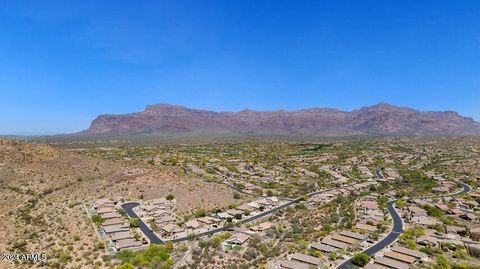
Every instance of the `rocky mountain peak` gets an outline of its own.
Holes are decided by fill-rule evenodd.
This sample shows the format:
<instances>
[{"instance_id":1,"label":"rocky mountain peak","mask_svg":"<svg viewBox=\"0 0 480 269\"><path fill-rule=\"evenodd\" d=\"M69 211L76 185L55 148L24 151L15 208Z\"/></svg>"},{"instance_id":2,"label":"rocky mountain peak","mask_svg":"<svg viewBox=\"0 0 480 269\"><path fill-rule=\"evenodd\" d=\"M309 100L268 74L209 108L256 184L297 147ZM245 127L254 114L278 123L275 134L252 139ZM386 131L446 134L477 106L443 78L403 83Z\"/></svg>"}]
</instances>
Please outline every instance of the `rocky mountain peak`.
<instances>
[{"instance_id":1,"label":"rocky mountain peak","mask_svg":"<svg viewBox=\"0 0 480 269\"><path fill-rule=\"evenodd\" d=\"M288 111L284 110L278 110L265 112L247 109L237 112L217 112L187 108L183 106L164 104L150 105L142 112L120 115L101 115L91 123L90 128L80 133L86 135L123 135L136 134L190 132L198 131L221 132L295 135L334 136L357 135L427 135L431 136L450 135L480 135L480 124L469 118L452 111L438 112L424 112L405 107L396 106L386 103L380 103L349 112L334 109L316 108Z\"/></svg>"}]
</instances>

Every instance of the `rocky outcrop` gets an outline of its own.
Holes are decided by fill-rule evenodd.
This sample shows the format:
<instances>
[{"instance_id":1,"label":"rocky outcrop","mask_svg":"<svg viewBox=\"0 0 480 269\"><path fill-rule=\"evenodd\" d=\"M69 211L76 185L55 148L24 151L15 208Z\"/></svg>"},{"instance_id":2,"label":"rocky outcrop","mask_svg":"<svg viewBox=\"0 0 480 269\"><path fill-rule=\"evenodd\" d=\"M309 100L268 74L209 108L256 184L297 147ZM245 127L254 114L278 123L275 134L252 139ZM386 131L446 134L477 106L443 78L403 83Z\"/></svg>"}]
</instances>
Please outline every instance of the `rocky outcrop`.
<instances>
[{"instance_id":1,"label":"rocky outcrop","mask_svg":"<svg viewBox=\"0 0 480 269\"><path fill-rule=\"evenodd\" d=\"M119 115L101 115L92 122L90 128L81 132L82 135L121 135L163 133L175 133L201 131L226 131L236 133L303 135L324 135L333 136L356 135L480 135L480 124L469 118L452 111L440 112L424 112L408 108L382 103L348 112L335 109L316 108L290 111L281 110L275 111L264 111L245 110L238 112L217 112L186 108L186 107L164 104L150 105L142 112Z\"/></svg>"}]
</instances>

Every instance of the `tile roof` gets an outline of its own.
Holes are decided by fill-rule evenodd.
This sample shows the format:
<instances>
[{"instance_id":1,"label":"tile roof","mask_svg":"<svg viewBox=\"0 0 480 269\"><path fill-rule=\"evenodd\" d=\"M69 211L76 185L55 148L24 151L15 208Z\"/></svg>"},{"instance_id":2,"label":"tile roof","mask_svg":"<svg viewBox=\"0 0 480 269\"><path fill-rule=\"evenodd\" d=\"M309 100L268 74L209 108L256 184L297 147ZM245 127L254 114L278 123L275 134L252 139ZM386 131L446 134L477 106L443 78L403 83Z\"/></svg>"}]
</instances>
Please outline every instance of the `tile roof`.
<instances>
[{"instance_id":1,"label":"tile roof","mask_svg":"<svg viewBox=\"0 0 480 269\"><path fill-rule=\"evenodd\" d=\"M411 264L415 262L417 259L417 258L407 255L397 252L391 251L390 252L386 252L385 251L384 256L390 258L403 262Z\"/></svg>"},{"instance_id":2,"label":"tile roof","mask_svg":"<svg viewBox=\"0 0 480 269\"><path fill-rule=\"evenodd\" d=\"M366 239L368 236L363 234L357 233L350 231L342 231L341 230L340 235L348 237L359 240L361 241Z\"/></svg>"},{"instance_id":3,"label":"tile roof","mask_svg":"<svg viewBox=\"0 0 480 269\"><path fill-rule=\"evenodd\" d=\"M422 258L426 256L426 254L422 253L422 252L406 248L402 247L397 245L398 246L393 247L392 250L393 251L408 255L414 257L421 259Z\"/></svg>"},{"instance_id":4,"label":"tile roof","mask_svg":"<svg viewBox=\"0 0 480 269\"><path fill-rule=\"evenodd\" d=\"M299 261L301 262L319 266L323 264L321 260L319 258L312 256L300 253L296 253L291 256L292 261L293 260Z\"/></svg>"},{"instance_id":5,"label":"tile roof","mask_svg":"<svg viewBox=\"0 0 480 269\"><path fill-rule=\"evenodd\" d=\"M291 269L310 269L310 266L311 265L300 262L288 260L283 260L285 261L281 261L281 264L280 262L282 268Z\"/></svg>"},{"instance_id":6,"label":"tile roof","mask_svg":"<svg viewBox=\"0 0 480 269\"><path fill-rule=\"evenodd\" d=\"M315 242L310 245L310 247L321 251L328 252L333 252L339 249L332 246L324 244L320 242Z\"/></svg>"},{"instance_id":7,"label":"tile roof","mask_svg":"<svg viewBox=\"0 0 480 269\"><path fill-rule=\"evenodd\" d=\"M334 240L342 242L348 244L353 244L351 245L358 243L358 240L348 237L338 234L334 234L330 237Z\"/></svg>"},{"instance_id":8,"label":"tile roof","mask_svg":"<svg viewBox=\"0 0 480 269\"><path fill-rule=\"evenodd\" d=\"M409 265L405 263L389 258L383 257L379 257L375 259L375 263L382 264L380 265L386 266L390 268L399 269L408 269L409 267Z\"/></svg>"},{"instance_id":9,"label":"tile roof","mask_svg":"<svg viewBox=\"0 0 480 269\"><path fill-rule=\"evenodd\" d=\"M136 239L121 239L123 240L118 240L116 244L116 248L120 250L123 249L128 248L132 248L142 246L142 243L139 241L134 240Z\"/></svg>"},{"instance_id":10,"label":"tile roof","mask_svg":"<svg viewBox=\"0 0 480 269\"><path fill-rule=\"evenodd\" d=\"M345 249L347 248L347 244L343 243L339 241L333 240L331 238L327 237L320 241L324 244L328 245L341 249Z\"/></svg>"}]
</instances>

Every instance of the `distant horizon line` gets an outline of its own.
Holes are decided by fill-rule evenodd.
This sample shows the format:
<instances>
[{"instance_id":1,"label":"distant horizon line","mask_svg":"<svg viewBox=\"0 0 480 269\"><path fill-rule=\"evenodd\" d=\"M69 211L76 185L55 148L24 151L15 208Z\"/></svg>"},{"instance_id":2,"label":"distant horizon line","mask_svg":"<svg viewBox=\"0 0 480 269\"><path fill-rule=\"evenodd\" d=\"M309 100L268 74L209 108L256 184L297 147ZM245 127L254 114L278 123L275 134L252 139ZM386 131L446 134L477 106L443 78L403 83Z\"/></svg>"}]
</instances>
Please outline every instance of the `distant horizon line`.
<instances>
[{"instance_id":1,"label":"distant horizon line","mask_svg":"<svg viewBox=\"0 0 480 269\"><path fill-rule=\"evenodd\" d=\"M475 122L480 123L474 116L466 116L454 110L425 110L403 105L397 105L390 102L381 101L370 105L364 105L350 110L333 107L323 106L313 106L301 108L291 109L277 108L279 109L253 109L248 107L238 110L217 110L175 103L163 102L153 103L145 105L143 111L134 111L122 113L100 113L90 120L90 123L97 118L101 116L121 115L125 115L145 112L149 107L162 106L162 105L167 106L206 111L218 113L240 113L244 111L265 112L290 112L317 109L329 109L344 112L351 112L365 108L367 108L384 105L386 106L409 109L421 112L451 112L456 113L461 116L473 119ZM57 135L65 135L78 132L85 130L85 126L74 131L55 132L57 131L38 133L20 133L0 134L0 137L37 137Z\"/></svg>"}]
</instances>

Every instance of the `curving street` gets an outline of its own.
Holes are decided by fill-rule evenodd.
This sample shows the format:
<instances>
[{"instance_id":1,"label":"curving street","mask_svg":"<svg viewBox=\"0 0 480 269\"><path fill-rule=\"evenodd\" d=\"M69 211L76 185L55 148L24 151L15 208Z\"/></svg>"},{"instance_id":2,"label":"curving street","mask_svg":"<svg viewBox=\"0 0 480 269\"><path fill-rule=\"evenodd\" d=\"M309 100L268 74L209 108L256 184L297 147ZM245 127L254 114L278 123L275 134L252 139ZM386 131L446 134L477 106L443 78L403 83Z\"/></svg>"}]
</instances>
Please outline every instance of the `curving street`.
<instances>
[{"instance_id":1,"label":"curving street","mask_svg":"<svg viewBox=\"0 0 480 269\"><path fill-rule=\"evenodd\" d=\"M377 243L362 251L370 256L373 256L380 251L395 242L401 233L404 232L403 227L403 222L395 207L395 202L398 200L392 200L387 203L387 209L393 221L393 228L387 236ZM129 202L121 205L130 218L137 218L138 220L139 228L153 244L163 244L166 242L160 238L153 232L149 228L138 216L133 209L141 204L137 202ZM254 216L239 221L238 224L243 224L254 221L261 218L288 207L301 201L302 197L299 197L280 206L266 211ZM415 197L415 199L421 199L439 197L443 197L456 196L461 194L471 192L471 187L465 183L461 183L464 188L460 191L446 195L436 196ZM231 230L231 228L221 227L197 234L193 236L195 238L201 237L214 234L220 232ZM344 269L353 268L352 257L338 266L337 269ZM168 241L175 243L191 240L192 236L185 236L187 237L176 238ZM313 192L306 194L309 197L323 192L341 188L341 187Z\"/></svg>"},{"instance_id":2,"label":"curving street","mask_svg":"<svg viewBox=\"0 0 480 269\"><path fill-rule=\"evenodd\" d=\"M151 243L158 244L162 244L166 242L160 238L153 232L149 228L138 215L134 212L134 208L141 204L137 202L128 202L121 205L121 206L125 211L130 218L138 218L139 229L145 234L145 236L149 239ZM267 210L257 215L242 220L236 223L239 224L243 224L251 222L269 215L275 212L283 209L293 205L297 203L302 200L303 196L289 201L282 205L269 210ZM217 233L219 232L231 230L232 229L224 227L220 227L211 230L196 234L193 237L201 237ZM186 237L177 238L167 241L171 241L174 243L191 240L193 236L184 236ZM324 192L341 188L340 186L336 188L328 189L312 192L305 195L310 197L317 194Z\"/></svg>"},{"instance_id":3,"label":"curving street","mask_svg":"<svg viewBox=\"0 0 480 269\"><path fill-rule=\"evenodd\" d=\"M137 218L138 220L140 230L147 236L151 243L158 244L162 244L166 242L161 239L153 232L149 228L138 216L134 211L133 208L140 206L138 202L123 203L121 206L125 211L130 218ZM302 198L299 198L288 202L280 206L263 212L257 215L245 219L238 222L236 224L243 224L254 221L261 218L273 213L277 211L288 207L298 202ZM231 230L232 229L224 227L220 227L211 230L196 234L193 237L201 237L217 233L219 232ZM185 237L177 238L167 241L171 241L174 243L176 243L192 239L193 236L187 236Z\"/></svg>"},{"instance_id":4,"label":"curving street","mask_svg":"<svg viewBox=\"0 0 480 269\"><path fill-rule=\"evenodd\" d=\"M363 251L365 253L372 257L381 250L395 242L396 240L403 231L403 222L400 216L396 210L394 206L397 200L393 200L387 203L387 208L392 218L393 222L393 227L391 232L383 239L374 245ZM416 197L413 199L421 199L437 197L437 198L444 197L456 196L461 194L471 192L471 187L465 183L461 183L463 186L462 190L448 195L434 196ZM350 258L337 267L337 269L345 269L352 268L355 266L352 262L353 258Z\"/></svg>"},{"instance_id":5,"label":"curving street","mask_svg":"<svg viewBox=\"0 0 480 269\"><path fill-rule=\"evenodd\" d=\"M120 206L125 210L125 211L130 218L137 218L138 220L139 229L145 234L150 241L151 243L158 244L162 244L165 242L162 240L153 233L149 228L138 216L132 209L140 205L140 203L136 202L128 202L130 203L125 203Z\"/></svg>"}]
</instances>

